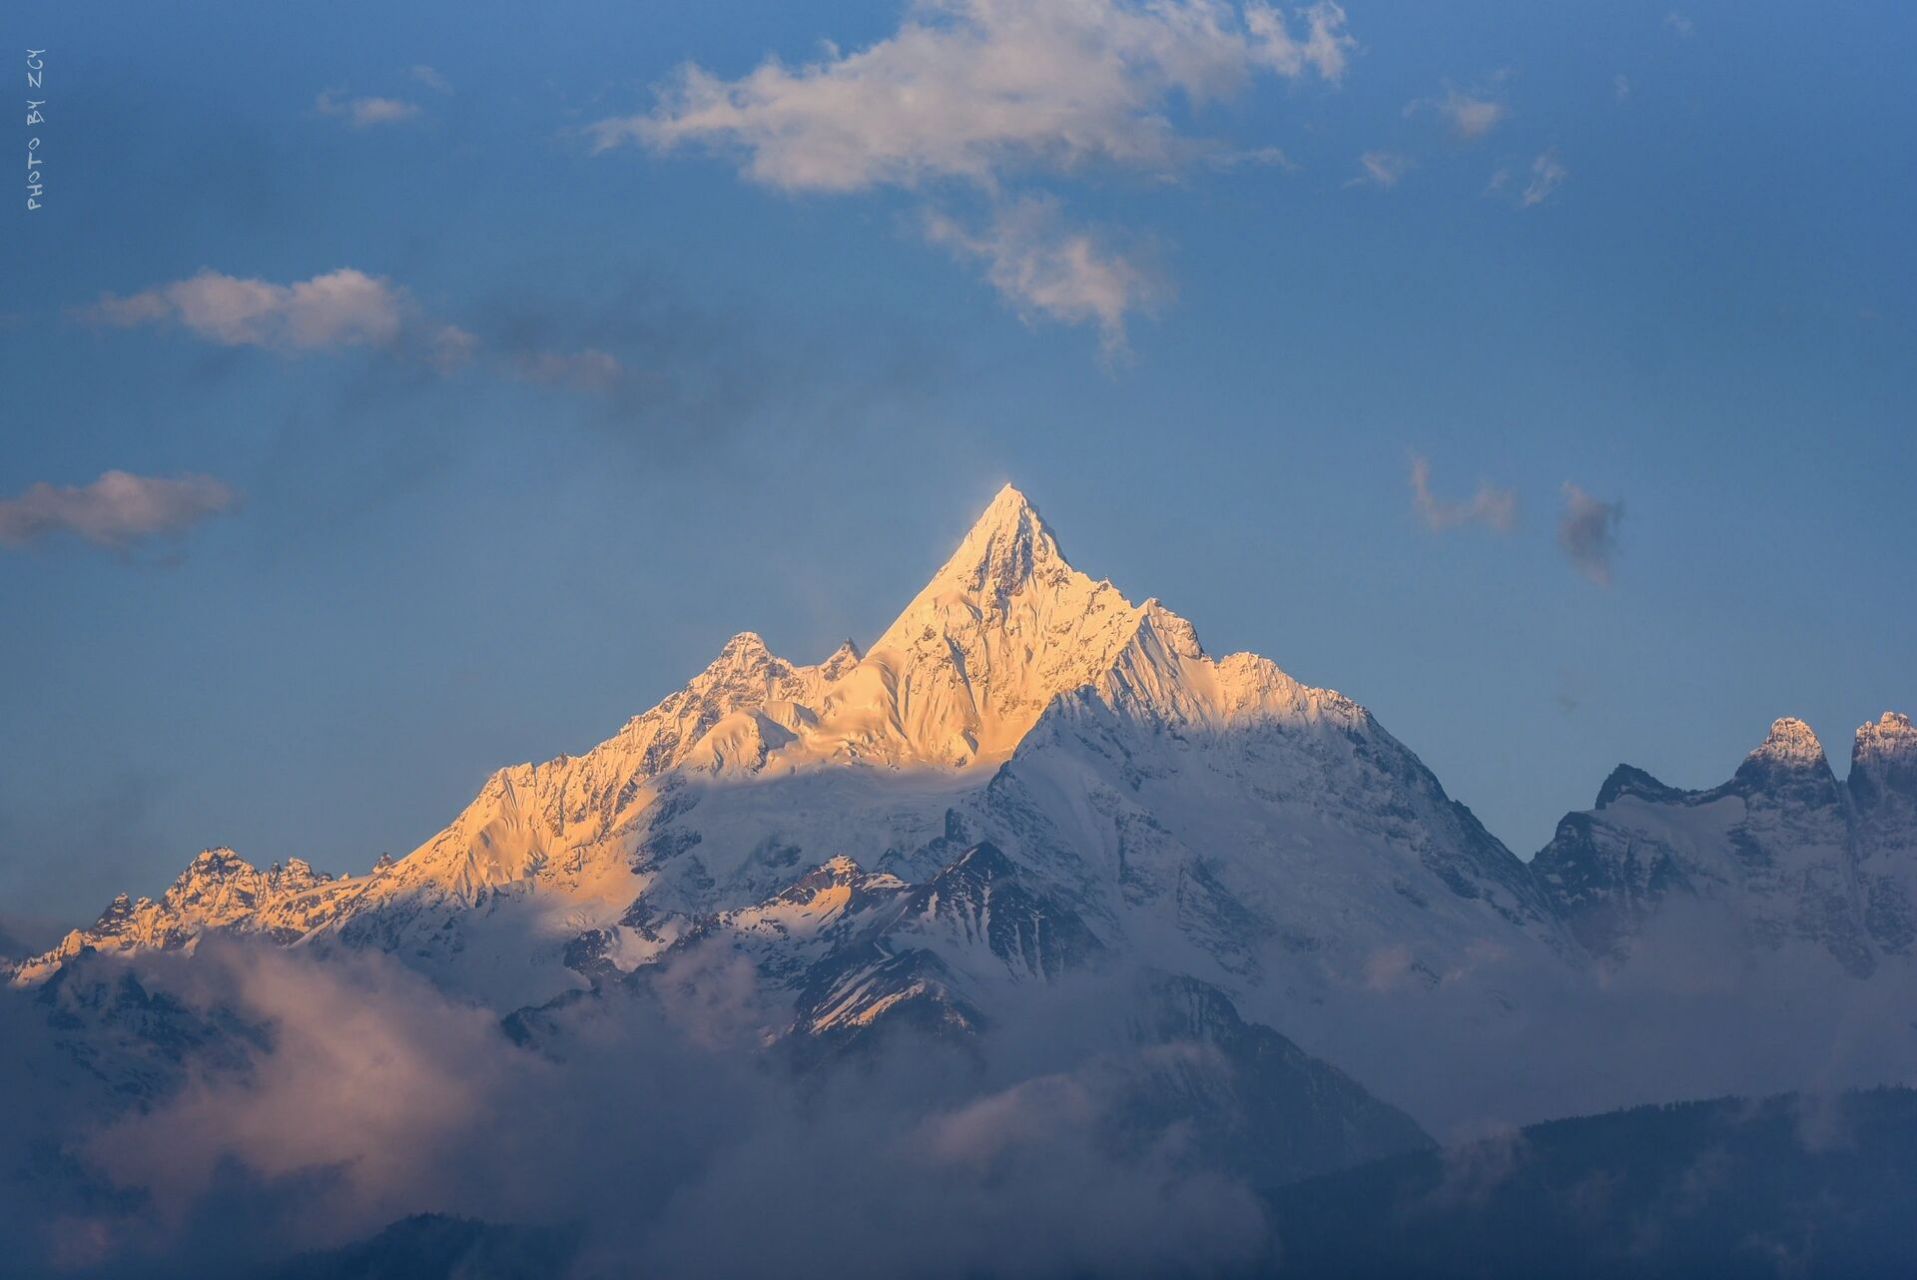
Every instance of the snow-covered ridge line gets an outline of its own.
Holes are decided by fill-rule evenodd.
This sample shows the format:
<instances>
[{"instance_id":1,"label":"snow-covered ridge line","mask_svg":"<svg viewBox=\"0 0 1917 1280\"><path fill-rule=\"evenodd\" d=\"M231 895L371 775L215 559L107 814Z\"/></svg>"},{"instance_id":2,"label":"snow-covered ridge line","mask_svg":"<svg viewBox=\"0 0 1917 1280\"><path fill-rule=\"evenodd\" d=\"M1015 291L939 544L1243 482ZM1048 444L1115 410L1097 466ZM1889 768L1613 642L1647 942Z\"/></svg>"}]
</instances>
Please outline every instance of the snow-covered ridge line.
<instances>
[{"instance_id":1,"label":"snow-covered ridge line","mask_svg":"<svg viewBox=\"0 0 1917 1280\"><path fill-rule=\"evenodd\" d=\"M1674 903L1718 913L1742 932L1755 953L1781 955L1804 943L1824 953L1854 977L1868 977L1888 960L1902 960L1917 944L1917 734L1903 714L1890 712L1856 730L1850 775L1840 785L1813 730L1799 718L1780 718L1727 782L1702 791L1669 787L1642 770L1622 765L1605 781L1594 810L1568 815L1532 865L1558 911L1589 951L1612 962L1627 962L1659 916Z\"/></svg>"},{"instance_id":2,"label":"snow-covered ridge line","mask_svg":"<svg viewBox=\"0 0 1917 1280\"><path fill-rule=\"evenodd\" d=\"M1783 718L1721 788L1685 793L1624 765L1607 781L1592 815L1573 815L1535 865L1518 860L1361 706L1333 691L1306 686L1255 653L1210 658L1185 618L1072 568L1049 527L1020 492L1006 485L946 562L866 652L848 640L819 664L793 664L742 631L691 681L587 752L498 770L456 820L408 856L363 876L322 876L297 859L261 871L226 849L204 852L159 901L117 899L94 925L18 968L15 982L38 981L80 952L188 948L207 930L260 933L288 945L377 947L502 1002L545 1000L603 960L622 972L657 961L695 920L808 920L849 890L830 881L854 872L893 895L933 882L963 849L988 844L1038 892L1055 894L1099 946L1145 948L1166 970L1200 971L1237 993L1270 981L1272 964L1298 965L1291 992L1445 979L1495 952L1520 969L1609 957L1673 885L1745 884L1737 850L1765 849L1769 868L1739 900L1767 937L1806 936L1861 974L1917 937L1910 831L1917 817L1917 730L1894 712L1859 730L1849 782L1838 785L1809 726ZM1650 847L1635 836L1603 835L1627 810L1648 822L1706 808L1729 851L1678 849L1667 872L1609 864L1613 850Z\"/></svg>"},{"instance_id":3,"label":"snow-covered ridge line","mask_svg":"<svg viewBox=\"0 0 1917 1280\"><path fill-rule=\"evenodd\" d=\"M868 652L848 642L819 664L801 666L774 655L756 633L741 631L689 685L626 723L612 738L583 754L500 769L452 824L379 876L354 880L231 869L231 885L217 892L174 888L159 902L116 904L91 931L77 932L26 970L39 973L83 945L121 949L180 946L207 928L251 929L292 938L341 927L348 918L403 900L474 906L493 893L537 887L600 904L599 913L613 915L647 886L630 868L631 840L695 780L770 780L829 768L978 776L980 786L1012 755L1051 705L1080 689L1144 722L1217 729L1260 716L1362 723L1364 711L1335 693L1303 687L1265 660L1245 653L1215 662L1205 655L1190 624L1151 599L1135 605L1107 581L1094 581L1067 563L1051 530L1022 493L1007 484L950 557Z\"/></svg>"}]
</instances>

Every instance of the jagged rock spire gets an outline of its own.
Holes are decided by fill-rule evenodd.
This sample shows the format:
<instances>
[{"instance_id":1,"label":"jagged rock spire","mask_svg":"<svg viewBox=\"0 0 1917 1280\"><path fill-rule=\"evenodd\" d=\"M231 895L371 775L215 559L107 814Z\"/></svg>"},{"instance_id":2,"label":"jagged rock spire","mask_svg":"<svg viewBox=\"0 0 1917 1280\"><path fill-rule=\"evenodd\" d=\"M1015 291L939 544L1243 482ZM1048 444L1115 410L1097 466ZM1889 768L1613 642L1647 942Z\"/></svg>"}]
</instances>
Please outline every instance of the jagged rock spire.
<instances>
[{"instance_id":1,"label":"jagged rock spire","mask_svg":"<svg viewBox=\"0 0 1917 1280\"><path fill-rule=\"evenodd\" d=\"M1811 727L1803 720L1793 717L1783 717L1774 721L1764 742L1752 752L1748 758L1812 767L1826 760L1824 749Z\"/></svg>"},{"instance_id":2,"label":"jagged rock spire","mask_svg":"<svg viewBox=\"0 0 1917 1280\"><path fill-rule=\"evenodd\" d=\"M1886 710L1877 722L1861 725L1855 735L1848 784L1861 805L1875 805L1886 793L1899 792L1917 797L1917 728L1907 715Z\"/></svg>"},{"instance_id":3,"label":"jagged rock spire","mask_svg":"<svg viewBox=\"0 0 1917 1280\"><path fill-rule=\"evenodd\" d=\"M1835 804L1839 794L1837 784L1822 745L1808 724L1792 716L1775 720L1764 742L1749 754L1734 775L1733 785L1747 794L1763 793L1813 804Z\"/></svg>"},{"instance_id":4,"label":"jagged rock spire","mask_svg":"<svg viewBox=\"0 0 1917 1280\"><path fill-rule=\"evenodd\" d=\"M1885 759L1917 760L1917 728L1907 714L1886 710L1876 722L1867 722L1856 731L1852 761L1873 763Z\"/></svg>"}]
</instances>

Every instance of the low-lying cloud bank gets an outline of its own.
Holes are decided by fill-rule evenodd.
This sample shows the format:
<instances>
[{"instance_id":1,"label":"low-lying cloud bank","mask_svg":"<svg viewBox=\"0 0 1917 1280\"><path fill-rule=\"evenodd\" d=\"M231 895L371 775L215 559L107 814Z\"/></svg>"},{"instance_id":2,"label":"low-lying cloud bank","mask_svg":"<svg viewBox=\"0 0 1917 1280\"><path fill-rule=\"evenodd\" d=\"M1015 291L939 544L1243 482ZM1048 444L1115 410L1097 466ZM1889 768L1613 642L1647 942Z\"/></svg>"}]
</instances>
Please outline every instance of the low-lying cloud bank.
<instances>
[{"instance_id":1,"label":"low-lying cloud bank","mask_svg":"<svg viewBox=\"0 0 1917 1280\"><path fill-rule=\"evenodd\" d=\"M1838 1090L1884 1080L1870 1065L1896 1061L1895 990L1860 987L1857 1007L1802 1014L1818 985L1779 989L1771 1029L1752 1027L1748 973L1708 965L1710 920L1683 916L1651 941L1697 957L1681 990L1614 977L1495 1024L1471 1016L1475 990L1506 978L1495 955L1426 983L1395 956L1373 965L1370 1002L1316 1024L1302 1009L1288 1031L1418 1117L1456 1149L1408 1153L1296 1192L1221 1155L1207 1116L1224 1115L1268 1150L1299 1144L1315 1115L1359 1116L1322 1093L1275 1126L1204 1106L1261 1083L1199 1041L1140 1038L1135 974L1101 973L1018 987L979 1039L940 1038L897 1027L863 1050L807 1040L805 1059L765 1040L781 1016L749 962L726 948L695 948L643 986L618 984L512 1019L448 996L392 957L209 936L194 953L82 958L37 989L0 989L0 1240L13 1275L88 1277L265 1275L300 1252L333 1250L411 1218L399 1240L459 1239L454 1218L533 1229L513 1247L548 1252L554 1276L1103 1276L1285 1272L1292 1258L1337 1262L1348 1243L1316 1227L1335 1210L1371 1234L1405 1218L1466 1264L1478 1254L1458 1215L1496 1227L1547 1207L1552 1221L1624 1223L1694 1247L1756 1187L1792 1192L1767 1212L1794 1223L1790 1258L1814 1262L1841 1247L1885 1248L1880 1203L1856 1187L1917 1185L1917 1103L1900 1093L1860 1120ZM1751 1138L1737 1109L1660 1120L1669 1108L1572 1131L1514 1127L1545 1117L1694 1095L1826 1090ZM1860 1204L1873 1236L1846 1235L1845 1214Z\"/></svg>"},{"instance_id":2,"label":"low-lying cloud bank","mask_svg":"<svg viewBox=\"0 0 1917 1280\"><path fill-rule=\"evenodd\" d=\"M1190 1158L1176 1126L1121 1145L1112 1135L1128 1071L1095 1052L1078 1059L1032 1042L989 1063L974 1050L902 1039L824 1070L797 1072L781 1057L738 1052L755 1012L725 998L685 1000L628 993L584 998L542 1022L533 1044L517 1042L491 1012L451 1000L387 957L328 957L216 938L193 955L83 961L39 991L0 991L0 1093L12 1123L0 1130L0 1238L28 1275L251 1274L294 1253L360 1239L415 1213L568 1228L574 1275L626 1274L641 1260L650 1275L834 1274L839 1276L1141 1274L1250 1265L1264 1255L1270 1231L1250 1189ZM698 974L702 994L729 990L714 974ZM1100 996L1076 990L1077 1017Z\"/></svg>"}]
</instances>

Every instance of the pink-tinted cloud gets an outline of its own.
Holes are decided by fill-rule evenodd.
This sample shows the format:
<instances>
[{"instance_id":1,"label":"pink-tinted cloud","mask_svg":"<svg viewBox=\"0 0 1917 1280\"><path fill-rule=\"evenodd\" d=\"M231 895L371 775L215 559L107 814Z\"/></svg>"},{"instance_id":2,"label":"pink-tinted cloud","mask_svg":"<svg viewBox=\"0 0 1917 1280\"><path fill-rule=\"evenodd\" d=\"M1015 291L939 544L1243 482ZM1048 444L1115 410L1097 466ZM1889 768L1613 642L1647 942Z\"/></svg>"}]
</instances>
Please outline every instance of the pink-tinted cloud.
<instances>
[{"instance_id":1,"label":"pink-tinted cloud","mask_svg":"<svg viewBox=\"0 0 1917 1280\"><path fill-rule=\"evenodd\" d=\"M180 536L207 518L234 509L240 496L227 485L209 476L149 477L112 469L87 486L58 487L42 481L16 497L0 501L0 547L25 548L60 533L71 533L94 545L123 551L148 540Z\"/></svg>"},{"instance_id":2,"label":"pink-tinted cloud","mask_svg":"<svg viewBox=\"0 0 1917 1280\"><path fill-rule=\"evenodd\" d=\"M1514 491L1482 483L1469 502L1447 502L1436 497L1431 489L1429 460L1421 456L1414 456L1411 469L1411 482L1414 510L1430 530L1439 532L1469 524L1481 524L1501 533L1508 533L1515 527L1518 501Z\"/></svg>"}]
</instances>

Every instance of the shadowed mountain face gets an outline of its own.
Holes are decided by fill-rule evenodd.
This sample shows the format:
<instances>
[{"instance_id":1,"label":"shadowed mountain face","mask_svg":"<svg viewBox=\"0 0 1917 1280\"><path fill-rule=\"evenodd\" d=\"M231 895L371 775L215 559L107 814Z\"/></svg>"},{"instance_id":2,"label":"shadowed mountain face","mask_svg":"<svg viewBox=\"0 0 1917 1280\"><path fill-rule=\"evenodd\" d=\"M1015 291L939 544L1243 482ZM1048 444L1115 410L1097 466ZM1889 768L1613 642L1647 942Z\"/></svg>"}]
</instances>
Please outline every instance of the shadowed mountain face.
<instances>
[{"instance_id":1,"label":"shadowed mountain face","mask_svg":"<svg viewBox=\"0 0 1917 1280\"><path fill-rule=\"evenodd\" d=\"M312 1252L271 1273L270 1280L540 1280L566 1274L578 1253L577 1233L565 1229L498 1226L441 1215L420 1215L396 1222L368 1240L330 1250Z\"/></svg>"},{"instance_id":2,"label":"shadowed mountain face","mask_svg":"<svg viewBox=\"0 0 1917 1280\"><path fill-rule=\"evenodd\" d=\"M1907 959L1913 937L1911 904L1917 873L1917 734L1904 716L1890 714L1858 730L1848 783L1837 783L1820 744L1804 722L1783 718L1723 785L1703 792L1669 788L1640 770L1621 765L1600 790L1596 810L1568 816L1533 865L1537 878L1580 943L1595 956L1625 963L1668 904L1717 912L1756 954L1791 962L1790 953L1809 947L1857 979L1869 978L1883 962Z\"/></svg>"},{"instance_id":3,"label":"shadowed mountain face","mask_svg":"<svg viewBox=\"0 0 1917 1280\"><path fill-rule=\"evenodd\" d=\"M1917 945L1917 730L1907 716L1886 712L1876 724L1862 726L1857 733L1846 787L1850 806L1852 847L1855 855L1868 933L1885 952L1908 957Z\"/></svg>"},{"instance_id":4,"label":"shadowed mountain face","mask_svg":"<svg viewBox=\"0 0 1917 1280\"><path fill-rule=\"evenodd\" d=\"M1267 1258L1215 1273L1227 1275L1507 1278L1705 1275L1769 1280L1786 1275L1896 1276L1909 1272L1908 1206L1917 1194L1917 1094L1886 1090L1821 1098L1790 1096L1755 1102L1729 1100L1654 1107L1545 1124L1465 1145L1404 1155L1284 1187L1268 1197L1276 1242ZM578 1241L563 1231L497 1227L439 1217L402 1221L361 1243L303 1259L278 1275L284 1280L378 1280L385 1277L538 1277L562 1274L577 1261Z\"/></svg>"},{"instance_id":5,"label":"shadowed mountain face","mask_svg":"<svg viewBox=\"0 0 1917 1280\"><path fill-rule=\"evenodd\" d=\"M1885 1277L1910 1273L1909 1206L1917 1200L1917 1092L1885 1090L1826 1097L1789 1096L1758 1102L1732 1100L1654 1107L1536 1126L1471 1145L1402 1157L1286 1188L1272 1199L1283 1274L1387 1277L1674 1276L1774 1277L1790 1275Z\"/></svg>"}]
</instances>

